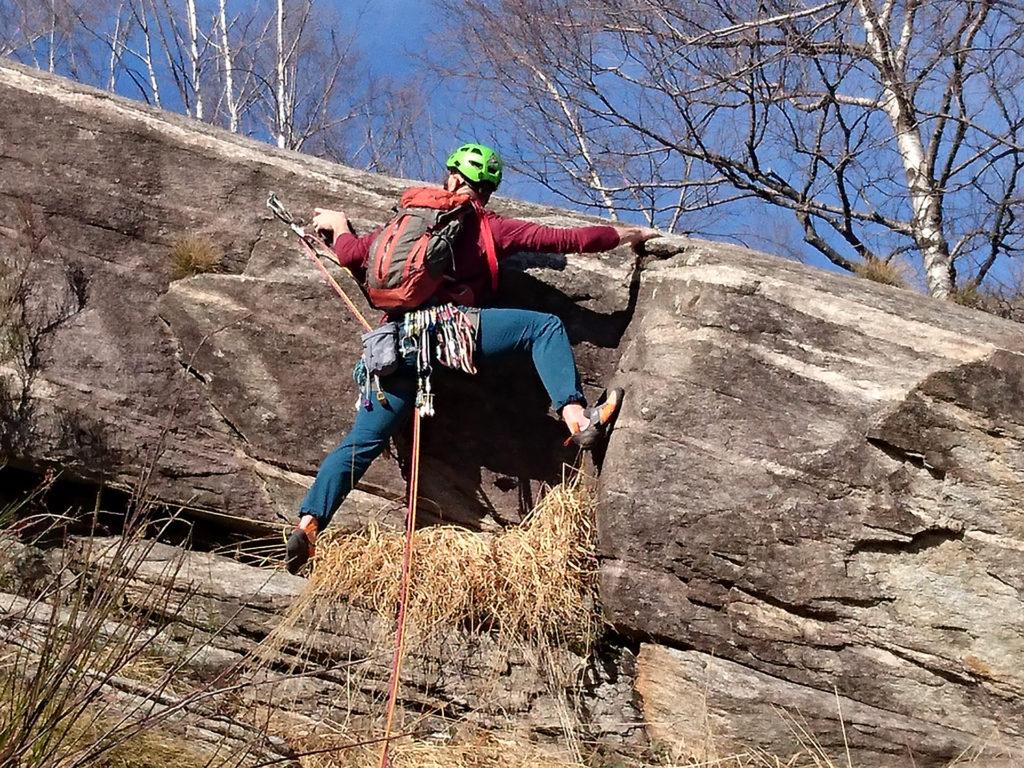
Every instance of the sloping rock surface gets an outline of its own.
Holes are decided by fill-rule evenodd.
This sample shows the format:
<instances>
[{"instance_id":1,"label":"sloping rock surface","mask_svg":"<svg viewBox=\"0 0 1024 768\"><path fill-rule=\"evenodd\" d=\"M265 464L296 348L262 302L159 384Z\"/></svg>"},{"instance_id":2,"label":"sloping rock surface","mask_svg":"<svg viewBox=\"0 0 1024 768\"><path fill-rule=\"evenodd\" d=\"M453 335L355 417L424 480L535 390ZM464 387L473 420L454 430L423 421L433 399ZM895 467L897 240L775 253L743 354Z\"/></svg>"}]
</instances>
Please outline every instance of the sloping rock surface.
<instances>
[{"instance_id":1,"label":"sloping rock surface","mask_svg":"<svg viewBox=\"0 0 1024 768\"><path fill-rule=\"evenodd\" d=\"M7 63L0 65L0 222L0 250L30 264L36 295L69 293L67 271L74 268L81 301L61 314L36 319L46 330L31 375L32 428L19 436L10 456L18 464L59 463L82 476L131 487L147 462L155 464L148 490L171 503L262 523L291 520L320 460L337 442L352 419L356 393L350 374L359 349L359 327L302 254L284 226L268 214L264 200L274 190L295 214L308 215L315 206L345 209L362 231L386 219L404 184L268 146ZM541 482L558 481L562 461L572 457L559 448L559 425L545 414L547 400L530 366L517 363L481 372L482 384L452 375L425 436L424 499L432 512L478 526L519 519L532 505ZM505 265L503 303L558 312L566 319L591 390L612 372L628 317L633 262L626 252L572 260L550 255L516 257ZM223 256L220 273L173 281L171 251L186 238L198 238ZM394 461L377 461L363 487L388 499L404 499L404 481ZM563 212L499 201L498 211L553 222L571 222ZM349 518L375 513L381 502L363 499ZM351 282L345 283L365 314L374 317ZM18 371L15 390L29 377Z\"/></svg>"},{"instance_id":2,"label":"sloping rock surface","mask_svg":"<svg viewBox=\"0 0 1024 768\"><path fill-rule=\"evenodd\" d=\"M1024 760L1024 512L1023 336L1020 326L916 295L723 245L667 238L652 243L652 260L638 267L626 252L587 258L517 257L505 266L503 303L554 311L566 320L591 390L613 374L630 392L604 460L599 518L602 599L607 616L637 656L635 693L653 736L681 755L707 758L752 745L783 755L798 747L794 717L841 763L847 749L864 766L938 766L979 745L995 760ZM321 204L346 209L361 229L382 221L403 184L281 151L5 63L0 68L0 255L30 276L14 352L0 361L6 393L0 404L4 459L33 469L62 465L79 477L129 488L141 479L162 499L226 522L263 526L290 518L318 463L351 421L356 327L262 204L272 189L297 213ZM448 376L425 439L424 506L437 517L482 527L517 520L566 459L529 363L516 361L471 378ZM344 524L392 515L405 489L398 460L381 459L338 519ZM223 254L222 272L172 281L169 253L184 236L201 236ZM557 222L563 213L500 201L503 211Z\"/></svg>"},{"instance_id":3,"label":"sloping rock surface","mask_svg":"<svg viewBox=\"0 0 1024 768\"><path fill-rule=\"evenodd\" d=\"M905 764L909 749L921 764L940 764L980 740L1019 755L1024 747L1024 497L1024 337L1019 326L919 296L825 273L740 249L664 239L657 245L670 259L647 267L617 377L631 391L607 454L600 519L603 600L617 626L680 650L645 650L640 661L651 670L645 692L652 721L690 722L695 702L679 690L668 705L663 694L673 676L707 693L711 718L729 721L733 743L778 744L787 740L785 722L765 716L767 704L797 707L834 727L814 730L834 755L844 750L837 709L848 715L847 734L867 765Z\"/></svg>"}]
</instances>

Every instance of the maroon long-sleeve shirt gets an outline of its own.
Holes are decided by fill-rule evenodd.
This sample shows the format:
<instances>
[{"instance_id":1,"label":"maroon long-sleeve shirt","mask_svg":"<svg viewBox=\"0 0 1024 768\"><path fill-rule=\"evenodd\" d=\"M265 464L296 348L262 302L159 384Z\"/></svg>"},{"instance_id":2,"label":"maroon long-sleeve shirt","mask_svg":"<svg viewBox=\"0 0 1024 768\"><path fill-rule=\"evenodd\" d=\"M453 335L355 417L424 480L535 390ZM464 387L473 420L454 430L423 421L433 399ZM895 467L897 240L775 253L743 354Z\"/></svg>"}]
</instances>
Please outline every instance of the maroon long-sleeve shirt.
<instances>
[{"instance_id":1,"label":"maroon long-sleeve shirt","mask_svg":"<svg viewBox=\"0 0 1024 768\"><path fill-rule=\"evenodd\" d=\"M508 255L521 252L560 253L592 253L606 251L619 245L619 236L615 228L603 225L566 228L552 227L517 219L503 217L486 209L484 214L491 228L499 261ZM491 299L491 277L479 221L475 216L468 216L455 246L453 274L448 275L438 297L442 301L449 301L468 306L481 306ZM365 281L365 269L372 241L380 231L379 227L364 236L343 233L336 237L333 247L341 265L349 269L361 282Z\"/></svg>"}]
</instances>

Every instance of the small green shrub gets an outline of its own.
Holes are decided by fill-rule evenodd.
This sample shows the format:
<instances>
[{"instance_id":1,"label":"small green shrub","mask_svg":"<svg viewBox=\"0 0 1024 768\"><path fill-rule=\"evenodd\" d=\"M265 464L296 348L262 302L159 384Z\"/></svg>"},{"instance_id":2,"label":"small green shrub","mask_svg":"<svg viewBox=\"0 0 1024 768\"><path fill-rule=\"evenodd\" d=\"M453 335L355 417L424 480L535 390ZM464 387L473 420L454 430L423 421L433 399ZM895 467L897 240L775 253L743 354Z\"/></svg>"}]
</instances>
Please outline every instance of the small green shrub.
<instances>
[{"instance_id":1,"label":"small green shrub","mask_svg":"<svg viewBox=\"0 0 1024 768\"><path fill-rule=\"evenodd\" d=\"M177 280L203 273L220 272L223 255L209 239L199 236L190 235L181 238L173 243L170 254L172 279Z\"/></svg>"}]
</instances>

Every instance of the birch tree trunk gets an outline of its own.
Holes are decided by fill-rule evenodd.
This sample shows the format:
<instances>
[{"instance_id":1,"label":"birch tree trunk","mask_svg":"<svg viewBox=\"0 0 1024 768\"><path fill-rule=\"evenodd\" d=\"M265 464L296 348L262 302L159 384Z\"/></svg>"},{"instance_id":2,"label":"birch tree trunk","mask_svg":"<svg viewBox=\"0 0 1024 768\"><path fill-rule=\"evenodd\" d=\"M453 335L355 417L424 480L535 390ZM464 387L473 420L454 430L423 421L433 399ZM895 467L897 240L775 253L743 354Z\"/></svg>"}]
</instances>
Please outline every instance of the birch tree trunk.
<instances>
[{"instance_id":1,"label":"birch tree trunk","mask_svg":"<svg viewBox=\"0 0 1024 768\"><path fill-rule=\"evenodd\" d=\"M600 195L605 213L613 220L618 220L618 212L614 202L608 192L594 160L586 134L575 111L559 91L557 87L545 73L538 67L526 62L526 65L540 84L558 106L565 117L574 140L586 165L589 185Z\"/></svg>"},{"instance_id":2,"label":"birch tree trunk","mask_svg":"<svg viewBox=\"0 0 1024 768\"><path fill-rule=\"evenodd\" d=\"M201 66L199 58L198 41L198 27L195 0L186 0L186 11L189 30L190 52L192 75L192 86L195 99L194 116L198 119L204 119L203 111L202 92L200 79L201 75Z\"/></svg>"},{"instance_id":3,"label":"birch tree trunk","mask_svg":"<svg viewBox=\"0 0 1024 768\"><path fill-rule=\"evenodd\" d=\"M159 82L156 75L153 56L152 34L145 0L138 0L138 5L135 0L129 0L135 22L139 25L142 35L144 51L140 56L146 67L147 75L154 105L161 108L161 102Z\"/></svg>"},{"instance_id":4,"label":"birch tree trunk","mask_svg":"<svg viewBox=\"0 0 1024 768\"><path fill-rule=\"evenodd\" d=\"M48 71L52 73L55 71L56 51L56 47L57 37L56 33L57 27L57 18L55 0L51 0L50 6L51 12L51 22L49 34L48 67Z\"/></svg>"},{"instance_id":5,"label":"birch tree trunk","mask_svg":"<svg viewBox=\"0 0 1024 768\"><path fill-rule=\"evenodd\" d=\"M230 46L226 9L226 0L219 0L219 18L221 37L221 55L224 72L225 101L229 119L229 128L231 132L237 133L239 124L237 101L234 93L232 52Z\"/></svg>"},{"instance_id":6,"label":"birch tree trunk","mask_svg":"<svg viewBox=\"0 0 1024 768\"><path fill-rule=\"evenodd\" d=\"M897 148L906 174L908 194L912 212L913 234L922 258L928 291L935 298L947 299L953 288L949 245L943 233L941 211L941 194L930 176L920 129L912 110L910 100L904 86L905 81L898 76L894 54L885 29L881 26L879 16L868 0L857 0L857 7L861 17L872 59L880 75L884 97L881 105L893 127ZM891 9L887 7L882 12L886 18Z\"/></svg>"},{"instance_id":7,"label":"birch tree trunk","mask_svg":"<svg viewBox=\"0 0 1024 768\"><path fill-rule=\"evenodd\" d=\"M118 3L116 12L114 29L112 34L110 60L109 59L107 90L110 92L114 92L116 84L116 71L121 58L122 13L124 8L123 0Z\"/></svg>"},{"instance_id":8,"label":"birch tree trunk","mask_svg":"<svg viewBox=\"0 0 1024 768\"><path fill-rule=\"evenodd\" d=\"M284 23L285 19L284 0L277 0L277 59L276 78L277 146L284 149L287 144L287 113L285 101L286 87L286 55L284 37Z\"/></svg>"}]
</instances>

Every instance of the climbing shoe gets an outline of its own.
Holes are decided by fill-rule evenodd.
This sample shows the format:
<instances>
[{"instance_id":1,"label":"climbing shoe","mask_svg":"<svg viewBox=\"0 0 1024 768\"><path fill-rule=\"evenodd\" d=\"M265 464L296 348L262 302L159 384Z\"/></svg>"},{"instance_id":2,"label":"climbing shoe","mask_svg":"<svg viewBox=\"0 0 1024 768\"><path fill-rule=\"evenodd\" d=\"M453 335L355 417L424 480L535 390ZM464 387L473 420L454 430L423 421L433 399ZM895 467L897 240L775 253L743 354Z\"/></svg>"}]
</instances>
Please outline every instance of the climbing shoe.
<instances>
[{"instance_id":1,"label":"climbing shoe","mask_svg":"<svg viewBox=\"0 0 1024 768\"><path fill-rule=\"evenodd\" d=\"M581 448L589 450L595 447L599 441L603 439L610 429L610 425L619 411L625 391L621 388L615 388L608 391L596 405L588 407L583 411L587 421L587 425L581 428L572 435L566 443L574 443Z\"/></svg>"},{"instance_id":2,"label":"climbing shoe","mask_svg":"<svg viewBox=\"0 0 1024 768\"><path fill-rule=\"evenodd\" d=\"M316 518L310 515L305 515L288 538L286 546L286 566L289 573L295 575L315 554L315 543L318 527Z\"/></svg>"}]
</instances>

